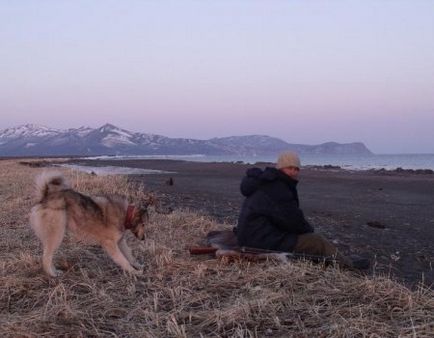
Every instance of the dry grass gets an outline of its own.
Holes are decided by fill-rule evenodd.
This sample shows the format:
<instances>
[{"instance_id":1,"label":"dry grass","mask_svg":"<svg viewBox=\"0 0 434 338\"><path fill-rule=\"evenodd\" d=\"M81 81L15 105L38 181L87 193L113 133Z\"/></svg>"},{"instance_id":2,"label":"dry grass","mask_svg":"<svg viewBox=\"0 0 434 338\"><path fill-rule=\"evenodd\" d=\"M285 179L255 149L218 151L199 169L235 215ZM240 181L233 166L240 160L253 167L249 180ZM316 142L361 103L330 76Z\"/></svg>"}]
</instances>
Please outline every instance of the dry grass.
<instances>
[{"instance_id":1,"label":"dry grass","mask_svg":"<svg viewBox=\"0 0 434 338\"><path fill-rule=\"evenodd\" d=\"M27 215L32 203L32 180L41 169L22 166L13 161L0 161L0 204L1 212L0 235L0 333L1 337L16 336L110 336L133 337L254 337L259 336L334 337L432 337L434 330L434 302L433 291L422 287L413 291L386 278L364 278L333 268L325 268L304 262L274 263L225 262L205 257L192 259L184 248L200 239L208 230L229 226L214 223L210 218L185 211L177 211L168 215L152 213L145 243L140 243L129 237L136 256L146 264L143 275L132 277L121 272L99 247L79 245L68 237L62 245L54 262L67 271L61 278L51 279L43 275L39 261L40 247L28 226ZM121 193L133 199L146 197L143 188L132 187L123 177L98 177L65 171L74 187L85 193Z\"/></svg>"}]
</instances>

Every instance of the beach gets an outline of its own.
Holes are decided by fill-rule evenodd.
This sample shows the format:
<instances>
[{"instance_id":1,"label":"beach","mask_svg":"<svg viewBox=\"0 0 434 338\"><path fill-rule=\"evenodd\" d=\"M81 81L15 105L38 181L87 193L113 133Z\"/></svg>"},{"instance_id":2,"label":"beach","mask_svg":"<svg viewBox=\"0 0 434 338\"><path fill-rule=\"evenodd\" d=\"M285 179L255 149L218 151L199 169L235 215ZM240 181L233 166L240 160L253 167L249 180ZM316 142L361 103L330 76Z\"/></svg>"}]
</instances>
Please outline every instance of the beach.
<instances>
[{"instance_id":1,"label":"beach","mask_svg":"<svg viewBox=\"0 0 434 338\"><path fill-rule=\"evenodd\" d=\"M376 259L373 269L365 273L299 260L268 259L263 261L253 261L208 255L192 256L186 248L201 241L209 231L229 229L234 226L242 198L238 192L239 181L248 166L243 164L158 161L114 164L166 170L171 173L132 175L102 175L99 169L92 174L59 166L69 159L43 159L0 160L0 237L0 337L33 336L212 337L327 337L370 336L383 337L432 336L433 289L427 284L430 272L429 263L432 259L430 232L423 214L419 215L420 224L412 223L411 227L423 229L416 236L411 237L400 219L406 213L396 211L391 205L402 205L401 197L413 200L408 205L410 211L420 211L432 183L430 178L394 174L379 178L366 173L342 172L333 168L303 170L300 187L303 208L316 229L334 241L341 251L366 253ZM143 269L133 275L123 272L98 244L74 236L73 231L68 231L54 258L54 264L63 274L53 279L43 272L41 264L41 245L29 225L28 212L35 205L34 178L46 170L61 171L73 189L87 196L102 196L122 195L132 202L157 200L149 212L149 220L145 225L145 241L139 241L127 230L125 237L137 260L143 264ZM376 221L379 228L366 226L367 220ZM365 212L377 202L376 212ZM425 284L421 283L421 272L425 272ZM105 167L107 163L97 162Z\"/></svg>"},{"instance_id":2,"label":"beach","mask_svg":"<svg viewBox=\"0 0 434 338\"><path fill-rule=\"evenodd\" d=\"M403 171L353 171L323 167L311 167L301 170L298 187L301 207L310 223L315 226L315 231L327 237L345 254L357 254L370 258L374 264L368 274L389 276L412 287L422 281L429 285L434 283L433 259L434 255L434 212L432 208L434 204L434 174L419 174ZM237 218L243 199L239 191L239 185L246 169L255 166L241 163L209 163L175 160L75 160L71 161L76 164L99 166L118 166L168 171L170 173L138 175L131 175L130 180L143 185L144 189L155 194L160 210L188 209L214 218L219 222L225 223L228 228L236 226ZM262 168L272 164L260 163L256 165ZM174 185L168 185L171 177Z\"/></svg>"}]
</instances>

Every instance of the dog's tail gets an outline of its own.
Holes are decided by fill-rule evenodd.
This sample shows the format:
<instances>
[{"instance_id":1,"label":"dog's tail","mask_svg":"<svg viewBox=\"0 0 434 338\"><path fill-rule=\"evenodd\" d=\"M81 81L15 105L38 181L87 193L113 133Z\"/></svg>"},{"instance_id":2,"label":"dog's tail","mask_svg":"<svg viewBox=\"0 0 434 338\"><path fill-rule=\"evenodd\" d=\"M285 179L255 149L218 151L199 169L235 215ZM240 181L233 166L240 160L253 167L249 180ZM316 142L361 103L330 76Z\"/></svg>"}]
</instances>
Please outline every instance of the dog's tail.
<instances>
[{"instance_id":1,"label":"dog's tail","mask_svg":"<svg viewBox=\"0 0 434 338\"><path fill-rule=\"evenodd\" d=\"M36 191L35 191L37 202L40 202L50 193L68 189L69 187L62 173L54 171L46 171L37 176L35 181L35 185Z\"/></svg>"}]
</instances>

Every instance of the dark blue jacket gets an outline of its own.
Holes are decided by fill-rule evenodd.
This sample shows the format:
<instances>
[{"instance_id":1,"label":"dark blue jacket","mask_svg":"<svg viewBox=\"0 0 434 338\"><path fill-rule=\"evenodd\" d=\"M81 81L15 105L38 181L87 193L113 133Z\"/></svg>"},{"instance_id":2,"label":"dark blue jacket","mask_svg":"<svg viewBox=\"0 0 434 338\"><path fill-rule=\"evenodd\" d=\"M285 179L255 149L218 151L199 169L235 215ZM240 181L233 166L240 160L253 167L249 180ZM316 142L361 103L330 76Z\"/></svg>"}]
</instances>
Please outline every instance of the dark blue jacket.
<instances>
[{"instance_id":1,"label":"dark blue jacket","mask_svg":"<svg viewBox=\"0 0 434 338\"><path fill-rule=\"evenodd\" d=\"M252 168L247 171L241 185L241 192L246 198L242 206L236 230L238 241L240 246L244 246L284 251L292 251L297 241L297 235L314 231L312 226L307 222L302 211L299 207L299 201L296 187L298 182L282 172L274 168L266 168L264 171L258 168Z\"/></svg>"}]
</instances>

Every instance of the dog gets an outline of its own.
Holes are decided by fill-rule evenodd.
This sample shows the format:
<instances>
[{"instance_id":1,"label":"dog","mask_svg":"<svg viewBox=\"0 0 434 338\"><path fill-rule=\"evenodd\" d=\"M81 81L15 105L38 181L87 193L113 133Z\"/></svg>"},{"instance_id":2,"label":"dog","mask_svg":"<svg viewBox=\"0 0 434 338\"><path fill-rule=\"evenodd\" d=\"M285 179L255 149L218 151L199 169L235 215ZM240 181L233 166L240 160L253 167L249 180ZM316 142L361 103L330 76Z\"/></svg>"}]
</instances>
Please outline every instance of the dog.
<instances>
[{"instance_id":1,"label":"dog","mask_svg":"<svg viewBox=\"0 0 434 338\"><path fill-rule=\"evenodd\" d=\"M54 267L52 262L54 253L59 247L64 237L66 229L74 233L77 237L88 239L101 245L114 262L124 270L130 273L139 273L142 267L134 258L125 238L126 231L130 230L139 240L144 240L145 230L145 225L149 220L147 205L137 207L129 204L125 198L118 196L99 196L89 197L74 190L67 184L63 174L55 172L44 172L36 178L36 192L37 202L30 211L30 225L42 244L42 265L45 272L50 276L54 277L59 276L62 272Z\"/></svg>"}]
</instances>

